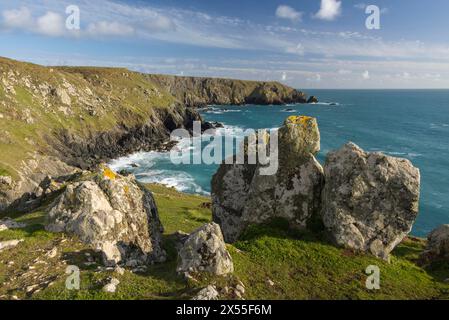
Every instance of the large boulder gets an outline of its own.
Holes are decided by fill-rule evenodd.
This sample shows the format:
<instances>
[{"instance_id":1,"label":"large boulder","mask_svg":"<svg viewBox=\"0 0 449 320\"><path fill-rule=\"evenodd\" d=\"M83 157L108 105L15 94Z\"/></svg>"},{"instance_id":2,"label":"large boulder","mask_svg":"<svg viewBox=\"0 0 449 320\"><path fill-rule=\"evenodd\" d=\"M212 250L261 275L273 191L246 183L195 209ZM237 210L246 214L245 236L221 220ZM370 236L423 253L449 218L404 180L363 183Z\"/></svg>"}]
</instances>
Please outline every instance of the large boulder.
<instances>
[{"instance_id":1,"label":"large boulder","mask_svg":"<svg viewBox=\"0 0 449 320\"><path fill-rule=\"evenodd\" d=\"M425 262L430 262L434 260L445 260L449 261L449 224L444 224L446 225L442 225L431 232L428 236L428 242L425 250L422 255L421 259Z\"/></svg>"},{"instance_id":2,"label":"large boulder","mask_svg":"<svg viewBox=\"0 0 449 320\"><path fill-rule=\"evenodd\" d=\"M411 230L418 213L418 206L420 190L420 172L408 160L390 157L380 153L367 153L353 143L348 143L338 151L329 153L324 167L325 181L322 203L322 218L326 228L335 242L339 245L353 249L371 253L376 256L387 260L391 251Z\"/></svg>"},{"instance_id":3,"label":"large boulder","mask_svg":"<svg viewBox=\"0 0 449 320\"><path fill-rule=\"evenodd\" d=\"M46 229L52 232L64 232L78 236L80 240L103 252L105 265L114 265L118 263L146 264L165 260L165 253L161 246L161 235L163 230L159 218L157 209L151 192L137 183L133 176L121 176L113 172L109 168L104 168L98 173L85 180L69 184L64 192L55 202L49 211Z\"/></svg>"},{"instance_id":4,"label":"large boulder","mask_svg":"<svg viewBox=\"0 0 449 320\"><path fill-rule=\"evenodd\" d=\"M212 180L212 192L213 214L214 221L220 224L227 242L235 242L249 224L258 224L266 222L273 218L283 218L288 220L292 227L305 228L312 219L319 215L320 207L321 191L323 183L323 169L314 156L320 149L320 135L316 119L304 116L290 116L278 132L278 170L272 175L261 174L261 169L267 166L244 164L222 164ZM269 144L270 136L265 142Z\"/></svg>"},{"instance_id":5,"label":"large boulder","mask_svg":"<svg viewBox=\"0 0 449 320\"><path fill-rule=\"evenodd\" d=\"M188 237L179 251L179 255L180 259L178 264L177 271L181 273L191 273L206 272L218 275L224 275L233 272L234 269L232 259L226 248L221 230L219 225L215 223L208 223L195 231Z\"/></svg>"}]
</instances>

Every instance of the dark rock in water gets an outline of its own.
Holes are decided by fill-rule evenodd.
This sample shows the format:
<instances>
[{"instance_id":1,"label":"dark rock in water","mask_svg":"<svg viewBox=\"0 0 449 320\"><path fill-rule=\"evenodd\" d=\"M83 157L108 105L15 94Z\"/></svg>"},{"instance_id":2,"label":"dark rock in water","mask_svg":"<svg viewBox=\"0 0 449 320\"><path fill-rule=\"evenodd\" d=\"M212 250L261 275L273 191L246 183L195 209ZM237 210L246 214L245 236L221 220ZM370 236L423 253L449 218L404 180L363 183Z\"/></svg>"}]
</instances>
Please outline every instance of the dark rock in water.
<instances>
[{"instance_id":1,"label":"dark rock in water","mask_svg":"<svg viewBox=\"0 0 449 320\"><path fill-rule=\"evenodd\" d=\"M420 172L408 160L392 157L379 153L367 153L352 143L348 143L340 150L329 153L324 167L325 183L322 201L322 219L327 230L336 244L353 249L371 253L376 256L387 260L391 251L399 244L410 231L418 213L418 206L420 190Z\"/></svg>"},{"instance_id":2,"label":"dark rock in water","mask_svg":"<svg viewBox=\"0 0 449 320\"><path fill-rule=\"evenodd\" d=\"M319 102L317 97L315 96L310 96L307 101L307 103L317 103Z\"/></svg>"},{"instance_id":3,"label":"dark rock in water","mask_svg":"<svg viewBox=\"0 0 449 320\"><path fill-rule=\"evenodd\" d=\"M165 253L161 245L163 228L159 219L158 212L151 192L137 183L133 176L126 177L118 175L105 167L103 170L85 180L69 184L64 192L56 201L49 211L46 230L52 232L64 232L76 235L84 242L103 253L104 263L109 266L119 263L147 264L165 260Z\"/></svg>"},{"instance_id":4,"label":"dark rock in water","mask_svg":"<svg viewBox=\"0 0 449 320\"><path fill-rule=\"evenodd\" d=\"M337 106L337 103L331 103L328 105L333 106Z\"/></svg>"},{"instance_id":5,"label":"dark rock in water","mask_svg":"<svg viewBox=\"0 0 449 320\"><path fill-rule=\"evenodd\" d=\"M294 111L294 109L288 108L283 110L284 111L288 111L286 112Z\"/></svg>"},{"instance_id":6,"label":"dark rock in water","mask_svg":"<svg viewBox=\"0 0 449 320\"><path fill-rule=\"evenodd\" d=\"M211 129L223 128L225 126L222 123L214 121L212 122L208 122L206 121L202 123L202 131L208 130Z\"/></svg>"},{"instance_id":7,"label":"dark rock in water","mask_svg":"<svg viewBox=\"0 0 449 320\"><path fill-rule=\"evenodd\" d=\"M434 261L442 260L449 261L449 224L444 224L446 225L442 225L431 232L428 236L428 241L427 246L421 257L421 262L425 264Z\"/></svg>"},{"instance_id":8,"label":"dark rock in water","mask_svg":"<svg viewBox=\"0 0 449 320\"><path fill-rule=\"evenodd\" d=\"M315 118L291 116L285 121L284 125L279 131L279 166L277 172L272 175L264 175L260 174L261 165L222 164L212 179L213 219L221 226L226 242L234 242L249 224L259 224L274 218L286 218L294 227L305 228L312 218L319 214L320 196L323 180L323 170L314 156L320 149L320 136Z\"/></svg>"},{"instance_id":9,"label":"dark rock in water","mask_svg":"<svg viewBox=\"0 0 449 320\"><path fill-rule=\"evenodd\" d=\"M132 162L131 167L135 168L139 168L140 166L140 165L136 163L133 163Z\"/></svg>"}]
</instances>

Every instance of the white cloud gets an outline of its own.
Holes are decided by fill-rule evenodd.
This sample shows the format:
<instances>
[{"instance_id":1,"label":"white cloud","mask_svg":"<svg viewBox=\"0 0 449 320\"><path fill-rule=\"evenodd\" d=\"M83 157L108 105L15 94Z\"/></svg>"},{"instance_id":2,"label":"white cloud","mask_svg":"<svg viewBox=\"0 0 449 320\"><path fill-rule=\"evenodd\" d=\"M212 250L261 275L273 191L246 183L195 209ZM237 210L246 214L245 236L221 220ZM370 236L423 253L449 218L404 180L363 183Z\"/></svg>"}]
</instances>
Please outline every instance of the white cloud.
<instances>
[{"instance_id":1,"label":"white cloud","mask_svg":"<svg viewBox=\"0 0 449 320\"><path fill-rule=\"evenodd\" d=\"M292 20L290 21L301 21L301 20L303 13L295 10L295 9L289 6L285 5L279 5L276 11L276 16L279 18Z\"/></svg>"},{"instance_id":2,"label":"white cloud","mask_svg":"<svg viewBox=\"0 0 449 320\"><path fill-rule=\"evenodd\" d=\"M65 30L65 21L62 16L54 12L49 11L44 15L38 18L36 22L37 30L39 33L50 36L60 36L64 34Z\"/></svg>"},{"instance_id":3,"label":"white cloud","mask_svg":"<svg viewBox=\"0 0 449 320\"><path fill-rule=\"evenodd\" d=\"M32 25L32 20L31 11L26 7L21 7L20 9L6 10L2 12L3 20L3 26L7 28L30 28Z\"/></svg>"},{"instance_id":4,"label":"white cloud","mask_svg":"<svg viewBox=\"0 0 449 320\"><path fill-rule=\"evenodd\" d=\"M341 14L341 1L335 0L321 0L321 4L320 9L316 14L315 17L319 19L326 20L333 20Z\"/></svg>"},{"instance_id":5,"label":"white cloud","mask_svg":"<svg viewBox=\"0 0 449 320\"><path fill-rule=\"evenodd\" d=\"M146 20L143 24L147 31L158 32L165 32L172 31L176 30L176 26L174 22L169 18L163 15L157 14L156 14L151 18Z\"/></svg>"},{"instance_id":6,"label":"white cloud","mask_svg":"<svg viewBox=\"0 0 449 320\"><path fill-rule=\"evenodd\" d=\"M116 22L101 21L97 23L93 23L89 24L87 29L87 33L92 36L123 36L130 35L134 33L134 28L130 26Z\"/></svg>"},{"instance_id":7,"label":"white cloud","mask_svg":"<svg viewBox=\"0 0 449 320\"><path fill-rule=\"evenodd\" d=\"M367 70L363 72L362 75L362 76L364 80L368 80L370 79L370 75L369 70L368 72Z\"/></svg>"}]
</instances>

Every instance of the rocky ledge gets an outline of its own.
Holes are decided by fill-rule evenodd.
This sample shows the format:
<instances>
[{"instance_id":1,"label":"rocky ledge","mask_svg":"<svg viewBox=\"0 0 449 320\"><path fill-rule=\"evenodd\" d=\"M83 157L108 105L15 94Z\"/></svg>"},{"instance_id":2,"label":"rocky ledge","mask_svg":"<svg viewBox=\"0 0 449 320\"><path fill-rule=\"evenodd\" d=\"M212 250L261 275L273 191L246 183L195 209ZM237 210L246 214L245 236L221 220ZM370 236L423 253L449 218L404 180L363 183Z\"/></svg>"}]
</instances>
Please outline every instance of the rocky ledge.
<instances>
[{"instance_id":1,"label":"rocky ledge","mask_svg":"<svg viewBox=\"0 0 449 320\"><path fill-rule=\"evenodd\" d=\"M316 153L320 150L320 136L316 119L304 116L292 116L287 119L279 131L279 169L275 175L260 175L260 165L222 164L212 180L213 219L221 226L226 242L235 242L249 225L263 223L275 218L282 218L288 220L291 227L313 229L321 225L335 244L358 251L367 252L388 261L389 254L404 238L411 230L418 213L418 208L420 185L420 172L408 160L390 157L380 153L367 153L353 143L349 143L336 152L329 153L323 169L315 158Z\"/></svg>"}]
</instances>

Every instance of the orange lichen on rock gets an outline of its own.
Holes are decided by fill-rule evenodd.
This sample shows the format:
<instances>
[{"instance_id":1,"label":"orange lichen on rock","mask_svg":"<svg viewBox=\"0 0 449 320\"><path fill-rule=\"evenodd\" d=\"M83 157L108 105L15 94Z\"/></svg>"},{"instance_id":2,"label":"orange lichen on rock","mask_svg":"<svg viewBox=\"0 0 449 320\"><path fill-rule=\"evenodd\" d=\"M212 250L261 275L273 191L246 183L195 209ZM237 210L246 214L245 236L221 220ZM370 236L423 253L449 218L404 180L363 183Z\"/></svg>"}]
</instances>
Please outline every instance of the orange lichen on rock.
<instances>
[{"instance_id":1,"label":"orange lichen on rock","mask_svg":"<svg viewBox=\"0 0 449 320\"><path fill-rule=\"evenodd\" d=\"M301 124L305 125L306 124L311 120L313 120L313 118L309 116L289 116L286 122L289 123L297 124Z\"/></svg>"},{"instance_id":2,"label":"orange lichen on rock","mask_svg":"<svg viewBox=\"0 0 449 320\"><path fill-rule=\"evenodd\" d=\"M115 172L113 172L110 168L106 167L103 170L103 174L105 178L109 178L111 180L115 180L117 176Z\"/></svg>"}]
</instances>

